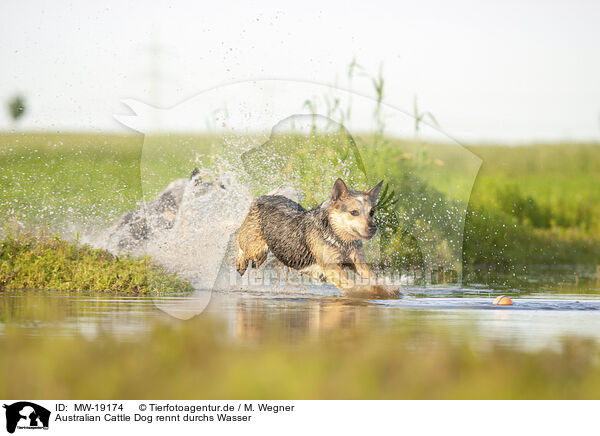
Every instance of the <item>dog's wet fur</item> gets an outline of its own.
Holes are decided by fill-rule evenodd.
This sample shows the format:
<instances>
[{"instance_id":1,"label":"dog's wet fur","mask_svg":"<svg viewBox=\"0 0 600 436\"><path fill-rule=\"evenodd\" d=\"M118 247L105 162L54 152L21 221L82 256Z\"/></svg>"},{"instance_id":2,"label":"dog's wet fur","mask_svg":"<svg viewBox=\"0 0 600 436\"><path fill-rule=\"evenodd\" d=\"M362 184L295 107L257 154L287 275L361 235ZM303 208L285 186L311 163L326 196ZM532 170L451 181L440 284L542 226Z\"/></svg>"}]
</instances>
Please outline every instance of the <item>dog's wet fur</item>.
<instances>
[{"instance_id":1,"label":"dog's wet fur","mask_svg":"<svg viewBox=\"0 0 600 436\"><path fill-rule=\"evenodd\" d=\"M375 235L377 229L374 219L376 205L382 182L367 191L349 190L342 179L337 179L333 186L331 197L315 209L307 210L297 203L282 195L268 195L259 197L253 202L237 236L238 250L236 268L241 276L245 273L250 262L257 269L266 259L269 251L286 266L315 277L320 277L334 284L347 295L384 298L396 298L399 294L398 289L387 289L377 284L374 276L366 264L363 242L370 239ZM369 285L357 285L348 276L343 268L353 269L359 277L368 280Z\"/></svg>"}]
</instances>

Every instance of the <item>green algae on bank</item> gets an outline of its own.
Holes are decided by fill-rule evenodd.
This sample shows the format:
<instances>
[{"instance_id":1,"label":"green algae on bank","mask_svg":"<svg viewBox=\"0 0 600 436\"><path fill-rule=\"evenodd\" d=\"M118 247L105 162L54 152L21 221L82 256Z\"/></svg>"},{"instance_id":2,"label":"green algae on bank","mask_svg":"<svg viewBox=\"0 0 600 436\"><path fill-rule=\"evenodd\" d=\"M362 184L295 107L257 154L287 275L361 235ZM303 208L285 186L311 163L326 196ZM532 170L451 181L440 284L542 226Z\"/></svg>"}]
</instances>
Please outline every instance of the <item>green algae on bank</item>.
<instances>
[{"instance_id":1,"label":"green algae on bank","mask_svg":"<svg viewBox=\"0 0 600 436\"><path fill-rule=\"evenodd\" d=\"M192 286L174 274L155 264L147 257L138 258L116 256L105 250L66 241L59 236L42 233L8 232L0 242L0 290L11 289L48 289L66 291L95 292L113 292L138 294L153 293L183 293L192 291Z\"/></svg>"}]
</instances>

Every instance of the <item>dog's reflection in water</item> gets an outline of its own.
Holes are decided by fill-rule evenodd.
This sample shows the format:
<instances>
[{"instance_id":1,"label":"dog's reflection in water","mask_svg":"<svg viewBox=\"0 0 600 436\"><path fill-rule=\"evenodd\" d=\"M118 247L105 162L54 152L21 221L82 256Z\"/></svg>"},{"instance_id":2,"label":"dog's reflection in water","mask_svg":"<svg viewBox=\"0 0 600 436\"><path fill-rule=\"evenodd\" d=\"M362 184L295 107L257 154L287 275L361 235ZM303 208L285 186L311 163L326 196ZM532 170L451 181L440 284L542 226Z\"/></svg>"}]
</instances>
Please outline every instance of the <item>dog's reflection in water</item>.
<instances>
[{"instance_id":1,"label":"dog's reflection in water","mask_svg":"<svg viewBox=\"0 0 600 436\"><path fill-rule=\"evenodd\" d=\"M238 301L236 312L236 327L235 331L237 340L246 343L260 343L276 336L292 340L325 335L334 332L350 331L356 328L362 319L368 317L366 303L355 302L351 305L347 299L318 299L309 306L302 305L292 302L276 308L249 301Z\"/></svg>"}]
</instances>

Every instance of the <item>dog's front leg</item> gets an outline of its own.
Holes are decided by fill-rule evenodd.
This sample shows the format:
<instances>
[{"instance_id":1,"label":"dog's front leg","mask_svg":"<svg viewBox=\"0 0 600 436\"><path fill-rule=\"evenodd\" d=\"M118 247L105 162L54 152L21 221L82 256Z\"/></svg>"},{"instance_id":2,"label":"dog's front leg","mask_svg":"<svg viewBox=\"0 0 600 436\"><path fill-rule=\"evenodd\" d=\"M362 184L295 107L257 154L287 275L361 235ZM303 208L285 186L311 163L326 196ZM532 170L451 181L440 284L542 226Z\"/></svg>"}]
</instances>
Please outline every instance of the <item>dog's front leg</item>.
<instances>
[{"instance_id":1,"label":"dog's front leg","mask_svg":"<svg viewBox=\"0 0 600 436\"><path fill-rule=\"evenodd\" d=\"M353 250L349 253L349 258L354 265L354 268L356 272L361 278L369 280L369 283L373 284L376 282L376 278L366 263L366 257L364 248L360 247Z\"/></svg>"},{"instance_id":2,"label":"dog's front leg","mask_svg":"<svg viewBox=\"0 0 600 436\"><path fill-rule=\"evenodd\" d=\"M342 268L342 264L343 256L340 250L325 243L319 235L311 237L307 240L312 252L316 259L316 263L322 274L328 282L332 283L340 289L348 289L354 286L354 283L348 277L346 273Z\"/></svg>"},{"instance_id":3,"label":"dog's front leg","mask_svg":"<svg viewBox=\"0 0 600 436\"><path fill-rule=\"evenodd\" d=\"M327 281L334 284L339 289L343 291L345 295L349 297L368 298L398 298L400 295L399 289L389 289L374 283L367 285L363 285L357 284L347 276L346 272L342 269L341 265L329 264L324 266L320 266L320 268Z\"/></svg>"},{"instance_id":4,"label":"dog's front leg","mask_svg":"<svg viewBox=\"0 0 600 436\"><path fill-rule=\"evenodd\" d=\"M347 290L353 288L355 284L348 276L341 266L336 264L328 264L326 265L320 265L323 274L328 282L333 283L337 287L342 290Z\"/></svg>"},{"instance_id":5,"label":"dog's front leg","mask_svg":"<svg viewBox=\"0 0 600 436\"><path fill-rule=\"evenodd\" d=\"M353 265L356 272L362 279L368 280L368 284L359 284L345 291L348 296L353 296L365 298L398 298L400 295L399 288L387 288L383 285L377 284L377 279L366 263L366 257L363 246L360 246L351 251L348 256Z\"/></svg>"}]
</instances>

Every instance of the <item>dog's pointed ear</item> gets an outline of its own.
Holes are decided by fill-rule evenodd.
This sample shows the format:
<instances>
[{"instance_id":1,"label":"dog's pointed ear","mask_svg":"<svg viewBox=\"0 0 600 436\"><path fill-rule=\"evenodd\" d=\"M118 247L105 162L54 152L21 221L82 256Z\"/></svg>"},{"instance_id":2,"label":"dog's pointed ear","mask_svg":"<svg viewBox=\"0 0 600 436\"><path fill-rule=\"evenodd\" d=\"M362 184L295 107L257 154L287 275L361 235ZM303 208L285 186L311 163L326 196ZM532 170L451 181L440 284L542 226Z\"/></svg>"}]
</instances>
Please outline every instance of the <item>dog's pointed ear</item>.
<instances>
[{"instance_id":1,"label":"dog's pointed ear","mask_svg":"<svg viewBox=\"0 0 600 436\"><path fill-rule=\"evenodd\" d=\"M367 192L367 193L372 200L373 203L376 203L383 183L382 179L380 182L368 191Z\"/></svg>"},{"instance_id":2,"label":"dog's pointed ear","mask_svg":"<svg viewBox=\"0 0 600 436\"><path fill-rule=\"evenodd\" d=\"M348 193L348 189L346 185L342 179L338 178L335 182L333 186L331 198L332 202L334 202L338 200L344 195Z\"/></svg>"}]
</instances>

